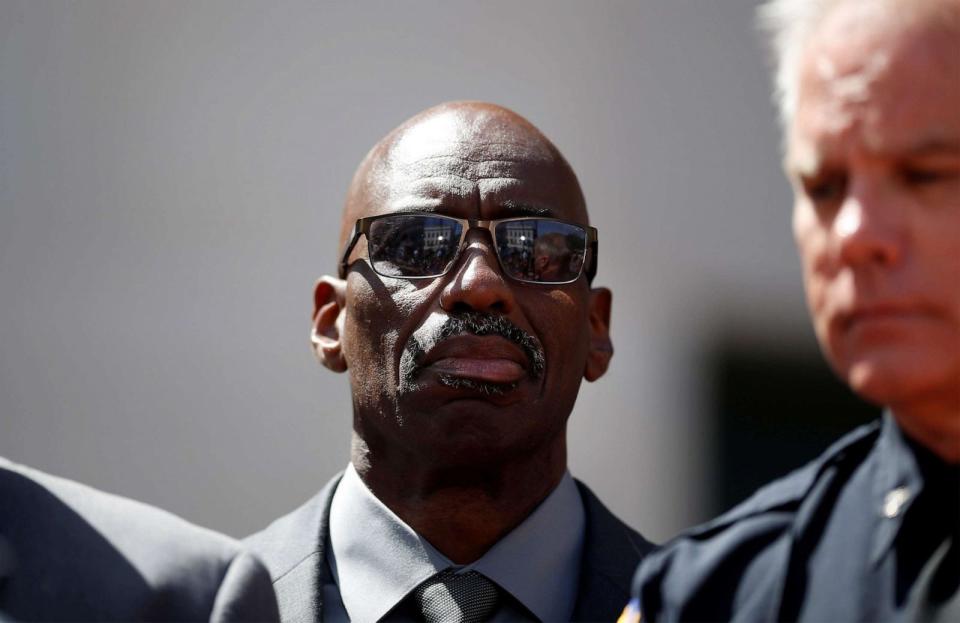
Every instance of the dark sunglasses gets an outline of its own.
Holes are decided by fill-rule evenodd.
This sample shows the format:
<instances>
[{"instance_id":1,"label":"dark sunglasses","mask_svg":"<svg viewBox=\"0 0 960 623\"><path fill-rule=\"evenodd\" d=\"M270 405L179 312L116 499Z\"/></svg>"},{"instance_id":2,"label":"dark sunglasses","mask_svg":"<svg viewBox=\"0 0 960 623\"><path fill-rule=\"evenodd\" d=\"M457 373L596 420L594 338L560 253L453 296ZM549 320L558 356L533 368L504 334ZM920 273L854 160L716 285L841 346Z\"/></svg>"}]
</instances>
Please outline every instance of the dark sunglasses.
<instances>
[{"instance_id":1,"label":"dark sunglasses","mask_svg":"<svg viewBox=\"0 0 960 623\"><path fill-rule=\"evenodd\" d=\"M523 282L543 284L564 284L576 281L583 272L591 282L595 274L598 243L596 228L550 218L526 217L490 220L464 219L428 214L392 214L357 219L339 265L340 277L344 278L349 267L348 257L362 234L367 238L369 263L375 272L381 276L408 279L434 278L446 274L456 262L468 230L475 227L486 229L491 233L501 269L510 278Z\"/></svg>"}]
</instances>

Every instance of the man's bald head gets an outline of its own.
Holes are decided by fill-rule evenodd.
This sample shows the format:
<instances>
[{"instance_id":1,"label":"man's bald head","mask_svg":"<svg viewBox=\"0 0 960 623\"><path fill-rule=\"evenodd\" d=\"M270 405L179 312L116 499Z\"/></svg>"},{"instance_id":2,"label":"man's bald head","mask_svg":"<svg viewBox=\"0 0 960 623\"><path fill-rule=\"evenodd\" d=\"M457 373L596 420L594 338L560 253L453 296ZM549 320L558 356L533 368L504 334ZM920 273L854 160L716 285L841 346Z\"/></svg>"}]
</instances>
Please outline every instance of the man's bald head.
<instances>
[{"instance_id":1,"label":"man's bald head","mask_svg":"<svg viewBox=\"0 0 960 623\"><path fill-rule=\"evenodd\" d=\"M556 147L530 122L511 110L494 104L472 101L444 103L427 109L410 118L389 133L372 148L361 163L351 182L344 209L340 238L341 249L356 218L381 213L390 200L403 202L403 197L396 197L394 191L406 177L405 173L413 164L418 166L417 176L422 177L423 164L435 160L438 170L449 176L449 161L456 160L457 173L463 176L462 183L456 184L454 190L463 195L477 192L477 185L506 184L505 179L518 174L510 164L523 165L525 173L536 171L533 176L549 175L555 184L566 187L568 197L576 204L575 219L584 223L588 222L584 198L573 170Z\"/></svg>"}]
</instances>

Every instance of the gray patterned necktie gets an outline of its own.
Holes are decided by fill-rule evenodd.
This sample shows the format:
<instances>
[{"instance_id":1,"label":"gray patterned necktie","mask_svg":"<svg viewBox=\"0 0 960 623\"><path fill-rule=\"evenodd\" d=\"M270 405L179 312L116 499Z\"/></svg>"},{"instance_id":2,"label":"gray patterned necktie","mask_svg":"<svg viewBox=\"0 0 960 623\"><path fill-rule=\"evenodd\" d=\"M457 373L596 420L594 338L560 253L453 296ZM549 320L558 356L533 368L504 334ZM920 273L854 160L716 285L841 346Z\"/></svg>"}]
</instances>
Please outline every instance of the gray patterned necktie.
<instances>
[{"instance_id":1,"label":"gray patterned necktie","mask_svg":"<svg viewBox=\"0 0 960 623\"><path fill-rule=\"evenodd\" d=\"M499 595L496 585L480 573L473 571L459 574L448 569L433 576L418 586L413 593L414 600L427 623L482 623L496 610Z\"/></svg>"}]
</instances>

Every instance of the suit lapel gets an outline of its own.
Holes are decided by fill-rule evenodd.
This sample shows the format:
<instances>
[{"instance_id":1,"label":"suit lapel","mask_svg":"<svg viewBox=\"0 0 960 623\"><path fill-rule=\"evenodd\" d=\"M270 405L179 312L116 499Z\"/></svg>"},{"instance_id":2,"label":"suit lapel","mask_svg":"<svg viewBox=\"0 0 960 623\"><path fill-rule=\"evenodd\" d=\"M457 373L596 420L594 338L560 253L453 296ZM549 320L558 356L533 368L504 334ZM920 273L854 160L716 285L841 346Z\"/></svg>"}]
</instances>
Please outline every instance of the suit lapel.
<instances>
[{"instance_id":1,"label":"suit lapel","mask_svg":"<svg viewBox=\"0 0 960 623\"><path fill-rule=\"evenodd\" d=\"M584 504L586 519L583 560L580 575L580 589L573 616L577 621L616 620L629 600L632 576L641 560L654 546L614 516L587 487L577 481Z\"/></svg>"},{"instance_id":2,"label":"suit lapel","mask_svg":"<svg viewBox=\"0 0 960 623\"><path fill-rule=\"evenodd\" d=\"M270 572L277 598L282 622L313 623L322 619L323 605L323 586L329 579L326 551L330 508L334 492L343 474L338 474L313 498L298 509L274 522L263 531L247 538L245 542L264 562Z\"/></svg>"}]
</instances>

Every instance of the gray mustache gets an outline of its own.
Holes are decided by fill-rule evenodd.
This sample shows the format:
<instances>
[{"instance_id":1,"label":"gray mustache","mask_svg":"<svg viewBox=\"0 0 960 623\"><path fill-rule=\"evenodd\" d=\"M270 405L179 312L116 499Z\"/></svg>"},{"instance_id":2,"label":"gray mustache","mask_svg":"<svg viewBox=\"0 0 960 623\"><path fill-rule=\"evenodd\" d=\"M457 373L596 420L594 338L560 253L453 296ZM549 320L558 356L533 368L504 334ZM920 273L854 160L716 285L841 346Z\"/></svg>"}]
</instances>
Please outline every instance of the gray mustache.
<instances>
[{"instance_id":1,"label":"gray mustache","mask_svg":"<svg viewBox=\"0 0 960 623\"><path fill-rule=\"evenodd\" d=\"M451 316L438 328L429 343L437 344L448 338L469 333L478 336L499 336L517 345L525 354L529 362L529 376L536 379L543 375L545 367L545 355L539 341L503 316L468 311ZM426 353L417 341L410 339L405 347L415 364L409 376L414 377L421 371L421 364Z\"/></svg>"}]
</instances>

